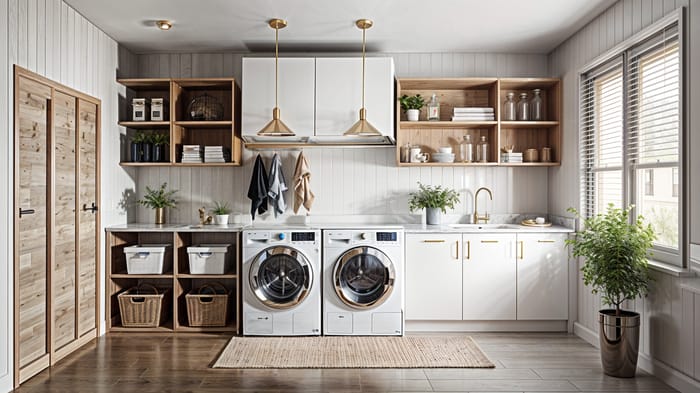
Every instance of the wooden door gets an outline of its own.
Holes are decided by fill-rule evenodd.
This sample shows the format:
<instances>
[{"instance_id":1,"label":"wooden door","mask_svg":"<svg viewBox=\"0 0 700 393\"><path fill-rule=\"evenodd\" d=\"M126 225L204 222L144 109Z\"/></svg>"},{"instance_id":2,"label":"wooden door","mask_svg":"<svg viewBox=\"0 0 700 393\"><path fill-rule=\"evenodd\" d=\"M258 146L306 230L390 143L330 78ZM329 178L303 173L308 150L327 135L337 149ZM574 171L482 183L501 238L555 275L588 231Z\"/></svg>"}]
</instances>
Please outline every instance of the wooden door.
<instances>
[{"instance_id":1,"label":"wooden door","mask_svg":"<svg viewBox=\"0 0 700 393\"><path fill-rule=\"evenodd\" d=\"M464 239L466 252L463 267L463 320L516 320L516 289L515 234L489 234L465 234Z\"/></svg>"},{"instance_id":2,"label":"wooden door","mask_svg":"<svg viewBox=\"0 0 700 393\"><path fill-rule=\"evenodd\" d=\"M462 320L462 267L459 248L462 238L462 234L406 234L406 320Z\"/></svg>"},{"instance_id":3,"label":"wooden door","mask_svg":"<svg viewBox=\"0 0 700 393\"><path fill-rule=\"evenodd\" d=\"M15 77L15 222L14 228L15 250L15 354L16 382L20 382L49 366L50 343L48 335L50 312L47 300L51 297L49 265L50 256L48 245L51 212L48 198L50 186L48 174L50 152L51 106L51 87L36 81L19 76Z\"/></svg>"}]
</instances>

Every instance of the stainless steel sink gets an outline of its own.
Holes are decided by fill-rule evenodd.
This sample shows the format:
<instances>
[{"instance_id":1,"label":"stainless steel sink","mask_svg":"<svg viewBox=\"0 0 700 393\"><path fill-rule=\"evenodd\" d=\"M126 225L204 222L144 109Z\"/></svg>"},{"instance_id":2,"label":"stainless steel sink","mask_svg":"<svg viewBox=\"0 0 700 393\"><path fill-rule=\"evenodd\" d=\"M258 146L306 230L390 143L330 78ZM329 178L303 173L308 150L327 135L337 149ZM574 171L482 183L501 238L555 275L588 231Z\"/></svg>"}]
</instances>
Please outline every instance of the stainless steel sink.
<instances>
[{"instance_id":1,"label":"stainless steel sink","mask_svg":"<svg viewBox=\"0 0 700 393\"><path fill-rule=\"evenodd\" d=\"M469 231L502 230L507 230L522 229L522 226L513 224L449 224L448 227L458 229Z\"/></svg>"}]
</instances>

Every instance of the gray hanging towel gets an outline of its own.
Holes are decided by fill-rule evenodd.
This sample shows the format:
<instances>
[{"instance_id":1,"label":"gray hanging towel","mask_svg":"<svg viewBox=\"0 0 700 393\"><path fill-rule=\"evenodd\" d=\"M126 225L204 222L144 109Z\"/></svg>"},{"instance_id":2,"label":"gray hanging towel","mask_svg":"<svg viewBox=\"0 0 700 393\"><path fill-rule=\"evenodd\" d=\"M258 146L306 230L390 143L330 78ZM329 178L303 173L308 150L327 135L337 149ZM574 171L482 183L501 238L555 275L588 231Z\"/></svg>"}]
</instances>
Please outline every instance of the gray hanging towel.
<instances>
[{"instance_id":1,"label":"gray hanging towel","mask_svg":"<svg viewBox=\"0 0 700 393\"><path fill-rule=\"evenodd\" d=\"M275 217L285 212L286 208L284 197L284 192L288 190L282 167L282 163L279 156L276 152L273 157L268 178L268 195L270 203L272 204Z\"/></svg>"},{"instance_id":2,"label":"gray hanging towel","mask_svg":"<svg viewBox=\"0 0 700 393\"><path fill-rule=\"evenodd\" d=\"M250 200L251 198L251 214L253 221L255 218L256 210L260 214L266 213L268 204L267 197L268 199L268 184L267 173L264 164L260 155L258 154L255 162L251 179L247 195Z\"/></svg>"}]
</instances>

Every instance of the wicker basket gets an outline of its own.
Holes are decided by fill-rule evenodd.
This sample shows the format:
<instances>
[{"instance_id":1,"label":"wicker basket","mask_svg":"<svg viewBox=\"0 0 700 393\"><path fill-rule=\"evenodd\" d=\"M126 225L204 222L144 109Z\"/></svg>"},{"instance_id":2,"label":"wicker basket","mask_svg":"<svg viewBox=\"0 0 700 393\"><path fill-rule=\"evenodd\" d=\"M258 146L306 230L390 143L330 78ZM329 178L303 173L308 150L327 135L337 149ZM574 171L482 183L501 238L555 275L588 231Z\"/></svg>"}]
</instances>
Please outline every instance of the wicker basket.
<instances>
[{"instance_id":1,"label":"wicker basket","mask_svg":"<svg viewBox=\"0 0 700 393\"><path fill-rule=\"evenodd\" d=\"M196 290L191 290L186 296L188 319L190 327L222 327L226 325L228 305L228 302L231 292L219 283L208 283Z\"/></svg>"},{"instance_id":2,"label":"wicker basket","mask_svg":"<svg viewBox=\"0 0 700 393\"><path fill-rule=\"evenodd\" d=\"M146 328L154 328L159 326L165 322L170 298L168 295L169 289L159 291L155 286L142 283L119 294L118 298L121 317L121 322L123 327Z\"/></svg>"}]
</instances>

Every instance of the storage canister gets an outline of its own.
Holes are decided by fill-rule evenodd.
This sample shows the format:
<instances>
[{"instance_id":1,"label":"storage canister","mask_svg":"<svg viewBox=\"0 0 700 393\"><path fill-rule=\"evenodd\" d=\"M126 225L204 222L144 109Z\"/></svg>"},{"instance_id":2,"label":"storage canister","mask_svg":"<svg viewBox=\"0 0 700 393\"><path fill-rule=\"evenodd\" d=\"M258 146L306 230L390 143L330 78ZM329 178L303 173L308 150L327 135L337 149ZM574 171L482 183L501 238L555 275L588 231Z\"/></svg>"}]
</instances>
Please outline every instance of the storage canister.
<instances>
[{"instance_id":1,"label":"storage canister","mask_svg":"<svg viewBox=\"0 0 700 393\"><path fill-rule=\"evenodd\" d=\"M231 268L231 259L228 251L231 247L231 244L201 244L196 246L191 246L187 248L189 259L190 274L226 274Z\"/></svg>"},{"instance_id":2,"label":"storage canister","mask_svg":"<svg viewBox=\"0 0 700 393\"><path fill-rule=\"evenodd\" d=\"M144 121L148 120L147 115L149 103L146 98L132 98L132 110L133 108L132 119L134 121Z\"/></svg>"},{"instance_id":3,"label":"storage canister","mask_svg":"<svg viewBox=\"0 0 700 393\"><path fill-rule=\"evenodd\" d=\"M125 247L124 252L126 259L127 274L162 274L170 270L172 266L172 256L171 254L172 248L170 244L144 244Z\"/></svg>"}]
</instances>

